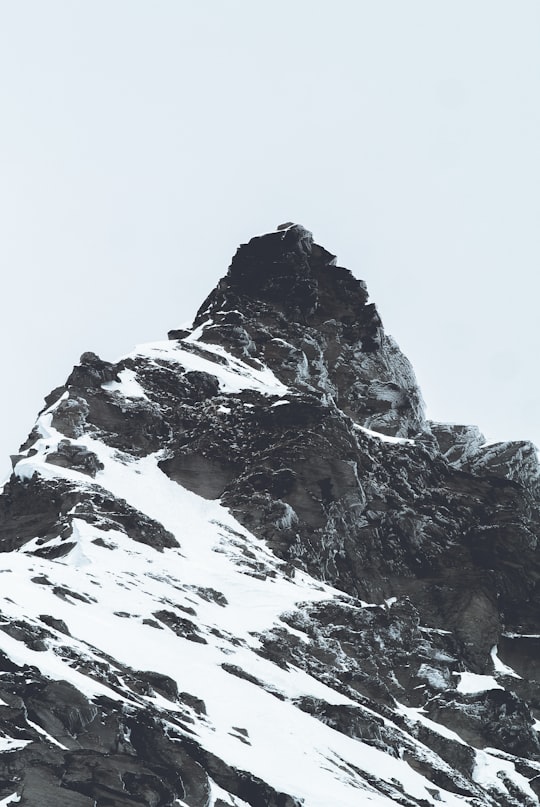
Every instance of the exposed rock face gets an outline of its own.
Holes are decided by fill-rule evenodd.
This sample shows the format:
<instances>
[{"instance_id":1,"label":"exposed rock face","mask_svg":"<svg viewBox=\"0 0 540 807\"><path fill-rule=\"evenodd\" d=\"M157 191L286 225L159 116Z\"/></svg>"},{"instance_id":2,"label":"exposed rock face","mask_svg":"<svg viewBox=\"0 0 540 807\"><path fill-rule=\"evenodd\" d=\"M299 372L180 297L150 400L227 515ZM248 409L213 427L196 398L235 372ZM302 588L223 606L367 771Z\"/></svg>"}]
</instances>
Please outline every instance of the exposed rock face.
<instances>
[{"instance_id":1,"label":"exposed rock face","mask_svg":"<svg viewBox=\"0 0 540 807\"><path fill-rule=\"evenodd\" d=\"M299 225L287 224L240 247L227 273L202 306L190 331L171 331L169 341L151 344L114 364L86 352L63 386L51 393L0 497L0 727L0 804L57 805L322 806L331 805L537 805L540 782L539 554L540 496L537 450L528 442L488 445L476 427L427 422L412 367L386 332L365 288Z\"/></svg>"},{"instance_id":2,"label":"exposed rock face","mask_svg":"<svg viewBox=\"0 0 540 807\"><path fill-rule=\"evenodd\" d=\"M222 345L233 354L245 359L259 361L272 368L285 383L294 385L297 390L322 393L334 401L344 413L360 420L366 426L394 435L408 437L423 429L425 424L422 399L410 364L392 339L385 334L376 307L368 302L366 284L355 279L349 270L336 266L336 257L314 243L312 234L297 224L286 229L257 238L239 248L225 277L203 304L194 322L195 327L205 326L201 341Z\"/></svg>"}]
</instances>

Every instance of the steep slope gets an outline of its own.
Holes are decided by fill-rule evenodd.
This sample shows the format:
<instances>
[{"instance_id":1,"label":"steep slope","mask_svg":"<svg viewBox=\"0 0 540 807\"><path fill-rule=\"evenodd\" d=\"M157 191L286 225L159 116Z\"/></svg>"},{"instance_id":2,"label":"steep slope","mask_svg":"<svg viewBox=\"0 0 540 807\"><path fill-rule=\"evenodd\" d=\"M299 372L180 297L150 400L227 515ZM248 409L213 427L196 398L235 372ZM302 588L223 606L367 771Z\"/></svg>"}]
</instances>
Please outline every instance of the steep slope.
<instances>
[{"instance_id":1,"label":"steep slope","mask_svg":"<svg viewBox=\"0 0 540 807\"><path fill-rule=\"evenodd\" d=\"M113 365L87 352L62 387L51 393L0 497L0 804L102 807L106 805L324 807L331 805L474 805L478 807L540 804L539 707L539 473L535 447L528 443L487 444L475 428L427 422L412 367L385 331L364 287L299 225L285 225L240 247L227 273L198 312L191 330L170 332L168 341L143 345Z\"/></svg>"}]
</instances>

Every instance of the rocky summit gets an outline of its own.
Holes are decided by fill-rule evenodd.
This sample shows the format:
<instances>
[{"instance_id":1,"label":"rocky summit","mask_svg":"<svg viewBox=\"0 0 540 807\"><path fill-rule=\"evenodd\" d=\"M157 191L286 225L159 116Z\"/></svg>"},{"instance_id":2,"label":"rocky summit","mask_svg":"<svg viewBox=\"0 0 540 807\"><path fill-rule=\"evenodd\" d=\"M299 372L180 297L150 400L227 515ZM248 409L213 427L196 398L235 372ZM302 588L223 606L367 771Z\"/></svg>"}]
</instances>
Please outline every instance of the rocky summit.
<instances>
[{"instance_id":1,"label":"rocky summit","mask_svg":"<svg viewBox=\"0 0 540 807\"><path fill-rule=\"evenodd\" d=\"M49 396L0 496L0 806L63 807L391 807L532 807L540 804L540 552L540 477L536 449L528 442L487 443L476 427L428 422L412 366L386 331L365 287L301 226L288 223L239 247L226 274L202 305L190 329L169 331L169 339L143 345L114 364L86 352L65 382Z\"/></svg>"}]
</instances>

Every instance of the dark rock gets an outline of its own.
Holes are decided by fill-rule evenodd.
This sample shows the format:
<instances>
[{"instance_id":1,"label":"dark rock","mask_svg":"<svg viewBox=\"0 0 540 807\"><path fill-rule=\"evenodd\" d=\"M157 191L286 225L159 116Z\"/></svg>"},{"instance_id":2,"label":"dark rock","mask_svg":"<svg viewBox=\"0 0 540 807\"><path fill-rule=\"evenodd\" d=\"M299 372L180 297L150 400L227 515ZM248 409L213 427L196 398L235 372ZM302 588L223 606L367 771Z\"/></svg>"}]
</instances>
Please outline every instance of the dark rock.
<instances>
[{"instance_id":1,"label":"dark rock","mask_svg":"<svg viewBox=\"0 0 540 807\"><path fill-rule=\"evenodd\" d=\"M506 633L500 637L498 646L500 658L518 674L524 678L532 682L540 683L540 635L534 635ZM513 684L517 683L514 679Z\"/></svg>"},{"instance_id":2,"label":"dark rock","mask_svg":"<svg viewBox=\"0 0 540 807\"><path fill-rule=\"evenodd\" d=\"M4 494L0 499L0 551L10 551L23 545L32 539L39 538L41 545L62 535L65 540L72 536L73 518L81 519L103 530L117 529L129 535L132 539L149 545L159 550L177 545L176 539L160 524L98 486L83 488L79 485L63 480L47 481L35 476L31 480L21 481L14 475L4 488ZM44 547L35 553L50 558L65 556L73 546L67 543L50 548Z\"/></svg>"},{"instance_id":3,"label":"dark rock","mask_svg":"<svg viewBox=\"0 0 540 807\"><path fill-rule=\"evenodd\" d=\"M228 604L227 599L224 594L211 587L205 587L197 586L191 588L199 597L208 602L212 602L224 607Z\"/></svg>"},{"instance_id":4,"label":"dark rock","mask_svg":"<svg viewBox=\"0 0 540 807\"><path fill-rule=\"evenodd\" d=\"M78 396L72 388L69 393L69 397L61 401L55 409L53 413L52 425L68 438L73 439L77 439L83 435L88 429L87 419L89 414L90 408L88 400L84 397L84 393Z\"/></svg>"},{"instance_id":5,"label":"dark rock","mask_svg":"<svg viewBox=\"0 0 540 807\"><path fill-rule=\"evenodd\" d=\"M526 704L513 693L500 689L493 689L482 693L456 696L452 692L442 693L430 701L426 708L430 716L455 731L466 741L475 747L491 746L527 759L540 760L540 745L534 728L534 720Z\"/></svg>"},{"instance_id":6,"label":"dark rock","mask_svg":"<svg viewBox=\"0 0 540 807\"><path fill-rule=\"evenodd\" d=\"M197 713L201 715L206 715L206 708L205 704L203 700L197 697L185 692L179 693L179 698L182 702L186 704Z\"/></svg>"},{"instance_id":7,"label":"dark rock","mask_svg":"<svg viewBox=\"0 0 540 807\"><path fill-rule=\"evenodd\" d=\"M159 462L159 466L169 478L191 491L208 499L217 499L221 497L228 485L235 478L234 470L210 457L182 452L168 459Z\"/></svg>"},{"instance_id":8,"label":"dark rock","mask_svg":"<svg viewBox=\"0 0 540 807\"><path fill-rule=\"evenodd\" d=\"M96 455L84 446L79 446L70 442L69 440L61 440L58 444L57 451L47 454L47 462L52 463L61 467L70 468L95 478L96 473L104 467Z\"/></svg>"},{"instance_id":9,"label":"dark rock","mask_svg":"<svg viewBox=\"0 0 540 807\"><path fill-rule=\"evenodd\" d=\"M0 622L0 630L7 634L18 641L22 642L31 650L39 652L47 651L48 647L45 640L51 635L49 631L41 628L37 625L17 620L12 620L11 622L5 623Z\"/></svg>"},{"instance_id":10,"label":"dark rock","mask_svg":"<svg viewBox=\"0 0 540 807\"><path fill-rule=\"evenodd\" d=\"M80 365L76 366L67 380L66 385L68 389L72 387L84 389L89 389L102 386L101 385L110 381L119 381L116 367L111 363L100 359L95 353L89 352L84 352L80 358Z\"/></svg>"},{"instance_id":11,"label":"dark rock","mask_svg":"<svg viewBox=\"0 0 540 807\"><path fill-rule=\"evenodd\" d=\"M178 700L179 694L176 682L169 676L152 671L146 671L140 674L144 681L146 681L151 689L156 691L165 698L172 701Z\"/></svg>"},{"instance_id":12,"label":"dark rock","mask_svg":"<svg viewBox=\"0 0 540 807\"><path fill-rule=\"evenodd\" d=\"M190 335L190 331L185 329L173 329L168 332L168 338L172 340L181 340L185 338Z\"/></svg>"},{"instance_id":13,"label":"dark rock","mask_svg":"<svg viewBox=\"0 0 540 807\"><path fill-rule=\"evenodd\" d=\"M47 684L33 684L28 687L25 696L25 702L29 718L57 740L69 748L78 747L77 736L98 716L98 708L70 684L64 681L55 681Z\"/></svg>"},{"instance_id":14,"label":"dark rock","mask_svg":"<svg viewBox=\"0 0 540 807\"><path fill-rule=\"evenodd\" d=\"M207 640L201 635L195 623L183 617L179 616L175 613L166 609L154 612L153 616L158 620L163 623L169 628L178 636L194 642L206 644Z\"/></svg>"},{"instance_id":15,"label":"dark rock","mask_svg":"<svg viewBox=\"0 0 540 807\"><path fill-rule=\"evenodd\" d=\"M285 793L277 792L259 778L248 772L239 770L227 765L215 755L200 747L192 746L191 751L193 756L209 773L215 782L226 790L254 807L259 805L267 807L301 807L303 801L296 799Z\"/></svg>"},{"instance_id":16,"label":"dark rock","mask_svg":"<svg viewBox=\"0 0 540 807\"><path fill-rule=\"evenodd\" d=\"M72 599L77 600L81 602L87 603L96 602L96 600L66 587L62 586L54 586L53 589L54 594L60 598L69 602Z\"/></svg>"},{"instance_id":17,"label":"dark rock","mask_svg":"<svg viewBox=\"0 0 540 807\"><path fill-rule=\"evenodd\" d=\"M221 666L227 672L237 677L247 681L258 686L262 686L261 681L254 676L247 672L237 665L232 664L224 662Z\"/></svg>"},{"instance_id":18,"label":"dark rock","mask_svg":"<svg viewBox=\"0 0 540 807\"><path fill-rule=\"evenodd\" d=\"M158 522L130 506L126 501L112 496L102 489L96 489L91 491L91 496L81 495L72 512L72 516L86 521L104 530L117 529L123 532L134 540L148 545L159 550L169 547L177 547L178 543L172 534Z\"/></svg>"},{"instance_id":19,"label":"dark rock","mask_svg":"<svg viewBox=\"0 0 540 807\"><path fill-rule=\"evenodd\" d=\"M49 585L47 586L53 585L49 579L44 575L38 575L38 576L31 578L31 583L32 582L39 585Z\"/></svg>"},{"instance_id":20,"label":"dark rock","mask_svg":"<svg viewBox=\"0 0 540 807\"><path fill-rule=\"evenodd\" d=\"M68 541L64 538L60 544L49 546L45 545L34 550L34 555L51 560L55 560L67 556L75 548L76 543Z\"/></svg>"},{"instance_id":21,"label":"dark rock","mask_svg":"<svg viewBox=\"0 0 540 807\"><path fill-rule=\"evenodd\" d=\"M75 493L66 485L59 481L52 483L35 477L30 480L21 480L14 474L4 487L3 494L0 498L0 551L7 552L17 549L37 536L51 535L59 518L66 514L75 502Z\"/></svg>"},{"instance_id":22,"label":"dark rock","mask_svg":"<svg viewBox=\"0 0 540 807\"><path fill-rule=\"evenodd\" d=\"M56 630L68 636L71 635L69 630L66 624L63 620L47 615L40 615L40 619L43 623Z\"/></svg>"}]
</instances>

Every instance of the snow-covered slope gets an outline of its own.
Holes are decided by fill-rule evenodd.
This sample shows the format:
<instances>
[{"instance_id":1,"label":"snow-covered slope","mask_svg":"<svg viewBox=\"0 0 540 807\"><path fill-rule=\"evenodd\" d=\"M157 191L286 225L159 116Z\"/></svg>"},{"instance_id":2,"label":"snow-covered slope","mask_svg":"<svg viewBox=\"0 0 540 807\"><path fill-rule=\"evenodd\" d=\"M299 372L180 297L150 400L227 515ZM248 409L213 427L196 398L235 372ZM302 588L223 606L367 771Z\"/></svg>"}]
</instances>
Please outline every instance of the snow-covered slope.
<instances>
[{"instance_id":1,"label":"snow-covered slope","mask_svg":"<svg viewBox=\"0 0 540 807\"><path fill-rule=\"evenodd\" d=\"M237 253L228 274L202 308L191 331L171 332L171 340L141 346L114 365L86 353L65 384L51 394L0 498L0 805L158 805L282 807L476 805L538 805L540 788L538 620L538 470L525 443L484 448L475 431L426 423L411 367L385 332L364 288L303 230L292 226L252 240Z\"/></svg>"}]
</instances>

